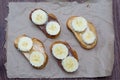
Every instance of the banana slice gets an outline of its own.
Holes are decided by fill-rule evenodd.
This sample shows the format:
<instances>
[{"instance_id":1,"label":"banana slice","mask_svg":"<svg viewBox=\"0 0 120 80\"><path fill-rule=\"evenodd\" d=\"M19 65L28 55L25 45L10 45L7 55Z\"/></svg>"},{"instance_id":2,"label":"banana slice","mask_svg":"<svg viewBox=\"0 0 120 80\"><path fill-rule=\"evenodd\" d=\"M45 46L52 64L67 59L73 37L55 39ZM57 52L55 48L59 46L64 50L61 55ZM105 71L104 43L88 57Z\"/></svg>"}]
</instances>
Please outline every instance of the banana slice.
<instances>
[{"instance_id":1,"label":"banana slice","mask_svg":"<svg viewBox=\"0 0 120 80\"><path fill-rule=\"evenodd\" d=\"M37 67L39 67L43 65L45 60L44 56L41 52L37 51L33 51L30 56L30 64L31 62L32 66Z\"/></svg>"},{"instance_id":2,"label":"banana slice","mask_svg":"<svg viewBox=\"0 0 120 80\"><path fill-rule=\"evenodd\" d=\"M57 35L60 31L60 26L58 22L54 21L51 21L47 23L46 28L47 33L51 35Z\"/></svg>"},{"instance_id":3,"label":"banana slice","mask_svg":"<svg viewBox=\"0 0 120 80\"><path fill-rule=\"evenodd\" d=\"M63 61L62 59L62 65L65 71L69 72L73 72L77 70L79 66L79 64L77 60L73 57L71 56L66 57Z\"/></svg>"},{"instance_id":4,"label":"banana slice","mask_svg":"<svg viewBox=\"0 0 120 80\"><path fill-rule=\"evenodd\" d=\"M78 32L82 32L83 31L88 27L87 22L87 20L85 18L81 17L75 17L72 21L71 26L72 24L73 29Z\"/></svg>"},{"instance_id":5,"label":"banana slice","mask_svg":"<svg viewBox=\"0 0 120 80\"><path fill-rule=\"evenodd\" d=\"M54 44L52 48L52 53L55 58L59 59L63 59L67 57L68 53L68 49L64 44L58 43L59 44Z\"/></svg>"},{"instance_id":6,"label":"banana slice","mask_svg":"<svg viewBox=\"0 0 120 80\"><path fill-rule=\"evenodd\" d=\"M48 14L44 11L40 9L36 9L38 10L33 11L31 15L31 19L33 23L37 25L41 25L45 24L48 20Z\"/></svg>"},{"instance_id":7,"label":"banana slice","mask_svg":"<svg viewBox=\"0 0 120 80\"><path fill-rule=\"evenodd\" d=\"M32 49L33 43L33 42L31 38L27 37L23 37L19 39L18 45L18 49L21 51L30 51L31 47Z\"/></svg>"},{"instance_id":8,"label":"banana slice","mask_svg":"<svg viewBox=\"0 0 120 80\"><path fill-rule=\"evenodd\" d=\"M82 35L82 39L86 44L90 44L94 43L94 42L96 39L96 35L91 31L87 29Z\"/></svg>"}]
</instances>

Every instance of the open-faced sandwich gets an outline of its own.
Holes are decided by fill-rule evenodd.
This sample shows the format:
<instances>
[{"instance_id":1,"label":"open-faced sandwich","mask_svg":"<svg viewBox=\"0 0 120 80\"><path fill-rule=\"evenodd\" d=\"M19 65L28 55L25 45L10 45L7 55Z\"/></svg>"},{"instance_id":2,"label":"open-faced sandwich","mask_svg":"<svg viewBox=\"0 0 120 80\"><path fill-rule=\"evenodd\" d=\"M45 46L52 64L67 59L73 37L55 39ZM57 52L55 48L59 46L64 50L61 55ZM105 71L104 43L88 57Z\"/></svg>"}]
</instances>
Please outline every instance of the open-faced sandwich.
<instances>
[{"instance_id":1,"label":"open-faced sandwich","mask_svg":"<svg viewBox=\"0 0 120 80\"><path fill-rule=\"evenodd\" d=\"M67 27L74 35L82 47L86 49L91 49L95 47L97 43L97 39L98 41L97 37L97 33L95 28L93 24L92 23L87 21L84 17L72 16L67 20L66 26L67 24Z\"/></svg>"},{"instance_id":2,"label":"open-faced sandwich","mask_svg":"<svg viewBox=\"0 0 120 80\"><path fill-rule=\"evenodd\" d=\"M30 18L31 22L37 26L48 38L55 38L60 34L61 30L60 24L57 18L54 14L48 14L45 10L38 8L40 9L34 9L30 14Z\"/></svg>"},{"instance_id":3,"label":"open-faced sandwich","mask_svg":"<svg viewBox=\"0 0 120 80\"><path fill-rule=\"evenodd\" d=\"M48 56L45 51L45 48L42 42L39 40L35 38L31 38L25 35L20 35L22 36L19 36L15 39L14 44L14 45L29 62L34 68L41 69L45 67L48 61Z\"/></svg>"},{"instance_id":4,"label":"open-faced sandwich","mask_svg":"<svg viewBox=\"0 0 120 80\"><path fill-rule=\"evenodd\" d=\"M58 64L64 71L72 73L70 72L73 72L77 71L77 70L79 66L79 63L78 56L75 50L73 50L67 42L59 41L57 41L53 43L52 44L50 48L52 54L55 58L56 59Z\"/></svg>"}]
</instances>

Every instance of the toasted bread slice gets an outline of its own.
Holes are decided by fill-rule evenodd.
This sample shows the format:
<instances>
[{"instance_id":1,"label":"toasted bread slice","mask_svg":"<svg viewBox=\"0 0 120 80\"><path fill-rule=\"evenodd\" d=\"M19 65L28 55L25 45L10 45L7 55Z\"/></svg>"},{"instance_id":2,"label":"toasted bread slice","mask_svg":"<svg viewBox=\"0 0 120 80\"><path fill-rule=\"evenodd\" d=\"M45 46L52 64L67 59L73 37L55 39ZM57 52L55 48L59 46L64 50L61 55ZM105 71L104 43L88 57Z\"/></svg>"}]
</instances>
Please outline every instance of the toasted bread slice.
<instances>
[{"instance_id":1,"label":"toasted bread slice","mask_svg":"<svg viewBox=\"0 0 120 80\"><path fill-rule=\"evenodd\" d=\"M70 56L74 57L77 61L78 63L79 61L79 59L76 51L73 49L71 47L67 42L60 41L56 41L52 43L50 47L50 50L53 56L53 52L52 49L55 44L63 44L67 47L68 51L68 55L66 57ZM61 67L65 72L65 69L63 68L62 61L66 58L62 59L59 59L55 58L60 68ZM54 55L54 57L55 57L55 56ZM66 72L67 72L67 71L66 70Z\"/></svg>"},{"instance_id":2,"label":"toasted bread slice","mask_svg":"<svg viewBox=\"0 0 120 80\"><path fill-rule=\"evenodd\" d=\"M40 8L36 8L38 9L34 9L35 10L31 11L30 15L30 19L32 23L36 25L46 36L47 37L52 39L58 37L61 31L61 27L60 30L56 35L52 35L50 34L46 31L46 27L47 23L51 21L55 21L56 22L60 25L60 24L57 18L54 14L50 13L48 13L44 10ZM47 13L48 17L48 21L44 24L42 25L38 25L34 23L33 22L31 17L33 12L36 10L40 10L39 9L42 10Z\"/></svg>"},{"instance_id":3,"label":"toasted bread slice","mask_svg":"<svg viewBox=\"0 0 120 80\"><path fill-rule=\"evenodd\" d=\"M97 39L98 41L97 37L98 39L97 34L97 33L95 28L93 24L90 22L88 22L88 26L91 31L96 35L96 39L95 39L94 43L90 44L86 44L82 39L81 35L79 35L85 32L86 31L80 32L82 33L74 31L71 25L72 20L76 17L78 16L72 16L69 18L68 19L66 23L67 27L74 35L82 47L86 49L91 49L95 47L97 43Z\"/></svg>"},{"instance_id":4,"label":"toasted bread slice","mask_svg":"<svg viewBox=\"0 0 120 80\"><path fill-rule=\"evenodd\" d=\"M38 67L31 65L35 68L40 69L44 68L47 64L48 60L48 56L45 51L45 48L42 42L39 40L35 38L32 38L33 44L33 45L30 51L25 52L21 51L18 49L18 45L19 39L23 37L28 37L26 35L22 35L18 37L17 37L14 42L14 46L21 52L26 59L30 62L30 56L32 51L38 51L42 53L44 57L45 60L44 61L43 65L42 65Z\"/></svg>"}]
</instances>

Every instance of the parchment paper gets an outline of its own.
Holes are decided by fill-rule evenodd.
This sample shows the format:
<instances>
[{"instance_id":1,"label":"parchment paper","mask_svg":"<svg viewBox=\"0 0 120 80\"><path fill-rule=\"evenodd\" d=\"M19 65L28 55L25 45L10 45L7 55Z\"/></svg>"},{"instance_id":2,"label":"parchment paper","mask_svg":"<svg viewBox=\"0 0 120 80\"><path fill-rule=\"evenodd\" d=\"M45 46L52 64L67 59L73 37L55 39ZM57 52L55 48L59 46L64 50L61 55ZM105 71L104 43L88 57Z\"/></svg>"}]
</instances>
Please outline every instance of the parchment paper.
<instances>
[{"instance_id":1,"label":"parchment paper","mask_svg":"<svg viewBox=\"0 0 120 80\"><path fill-rule=\"evenodd\" d=\"M8 21L7 28L7 48L6 46L7 52L7 64L6 62L7 76L10 78L64 78L85 77L99 77L110 76L113 68L114 58L114 34L112 18L112 0L99 0L98 2L92 3L87 2L82 4L80 4L76 2L40 2L42 3L36 2L38 3L33 2L19 3L10 2L9 5L9 14L7 20ZM49 57L49 60L47 65L44 69L40 70L34 69L23 56L14 46L14 41L17 36L21 35L25 34L31 37L34 37L39 39L44 43L45 47L45 49ZM66 24L67 18L74 15L79 16L84 16L87 20L92 22L94 24L98 34L98 41L97 45L94 49L90 50L86 50L81 47L76 39L72 33L67 29ZM66 73L60 68L55 60L51 54L49 48L52 42L56 41L57 40L67 41L71 46L71 47L77 51L79 58L79 68L77 72L70 74ZM52 13L56 15L60 23L62 28L61 33L58 38L54 39L50 39L45 36L37 27L33 25L29 19L29 13L36 8L41 8L45 10L49 13Z\"/></svg>"}]
</instances>

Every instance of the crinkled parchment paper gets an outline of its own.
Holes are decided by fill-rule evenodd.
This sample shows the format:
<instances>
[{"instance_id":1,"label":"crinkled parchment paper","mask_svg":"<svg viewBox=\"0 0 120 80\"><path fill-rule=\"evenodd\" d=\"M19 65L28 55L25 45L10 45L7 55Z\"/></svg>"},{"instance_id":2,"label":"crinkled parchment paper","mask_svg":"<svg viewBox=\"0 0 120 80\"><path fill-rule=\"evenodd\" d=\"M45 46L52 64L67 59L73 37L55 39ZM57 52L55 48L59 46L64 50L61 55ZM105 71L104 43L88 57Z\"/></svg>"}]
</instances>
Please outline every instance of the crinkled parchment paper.
<instances>
[{"instance_id":1,"label":"crinkled parchment paper","mask_svg":"<svg viewBox=\"0 0 120 80\"><path fill-rule=\"evenodd\" d=\"M8 21L7 28L7 48L6 46L7 52L7 64L6 62L7 76L10 78L63 78L84 77L97 77L110 76L113 68L114 58L114 34L112 16L112 0L100 0L97 2L88 2L80 4L76 2L36 2L38 3L32 2L21 2L14 3L16 2L10 2L9 5L9 14L7 20ZM25 34L31 37L34 37L39 39L44 43L45 47L45 49L49 57L49 60L47 65L44 69L40 70L34 69L23 56L14 46L14 41L17 36L21 35ZM79 16L84 16L87 20L92 22L94 24L98 34L98 41L97 45L94 49L90 50L86 50L81 47L76 39L72 33L68 30L66 26L66 22L69 17L74 15ZM52 42L56 41L57 40L67 41L71 46L71 47L77 51L79 58L79 68L77 72L70 74L66 73L60 68L55 60L51 54L49 48ZM45 36L35 25L33 25L29 19L29 15L31 11L36 8L41 8L45 10L49 13L52 13L56 15L60 23L62 28L61 33L58 38L54 39L50 39Z\"/></svg>"}]
</instances>

